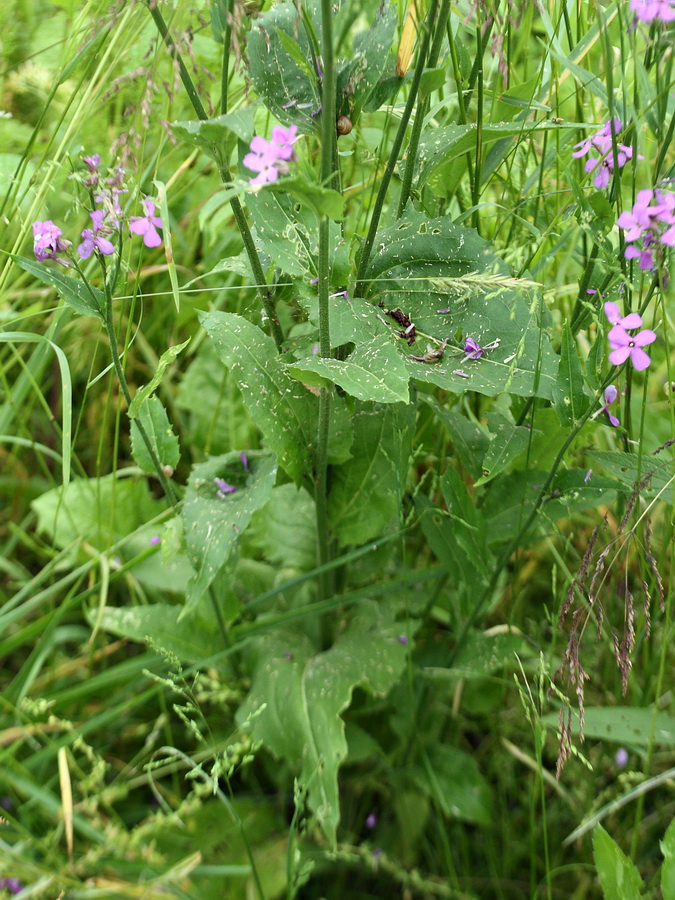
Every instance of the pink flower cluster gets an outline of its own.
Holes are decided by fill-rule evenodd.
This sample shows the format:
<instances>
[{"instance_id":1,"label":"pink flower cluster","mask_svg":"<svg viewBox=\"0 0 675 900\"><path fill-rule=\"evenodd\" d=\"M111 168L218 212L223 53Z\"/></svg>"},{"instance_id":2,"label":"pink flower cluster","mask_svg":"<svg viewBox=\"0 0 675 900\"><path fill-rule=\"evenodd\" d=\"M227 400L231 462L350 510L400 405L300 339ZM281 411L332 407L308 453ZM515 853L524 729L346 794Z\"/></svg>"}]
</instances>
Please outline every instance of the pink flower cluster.
<instances>
[{"instance_id":1,"label":"pink flower cluster","mask_svg":"<svg viewBox=\"0 0 675 900\"><path fill-rule=\"evenodd\" d=\"M632 210L622 212L617 221L619 227L626 231L625 240L633 246L627 247L624 254L626 259L638 259L642 270L651 270L655 268L654 254L664 247L675 247L675 194L656 190L643 190L637 193L637 198Z\"/></svg>"},{"instance_id":2,"label":"pink flower cluster","mask_svg":"<svg viewBox=\"0 0 675 900\"><path fill-rule=\"evenodd\" d=\"M585 172L597 170L593 182L595 187L599 189L605 188L609 184L610 176L616 164L621 169L633 155L632 147L616 142L617 152L615 161L612 143L612 135L616 138L622 128L621 119L615 118L607 121L599 131L575 145L575 151L571 156L578 158L585 156L594 150L600 153L600 157L590 157L585 164Z\"/></svg>"},{"instance_id":3,"label":"pink flower cluster","mask_svg":"<svg viewBox=\"0 0 675 900\"><path fill-rule=\"evenodd\" d=\"M648 329L641 330L638 334L631 336L627 332L642 328L643 321L640 315L634 312L622 317L619 308L615 303L609 301L604 304L604 310L608 320L613 326L607 335L612 351L609 355L609 361L614 365L618 366L630 359L633 366L636 370L644 370L651 364L650 356L641 348L656 340L657 336L654 332Z\"/></svg>"},{"instance_id":4,"label":"pink flower cluster","mask_svg":"<svg viewBox=\"0 0 675 900\"><path fill-rule=\"evenodd\" d=\"M288 163L295 159L294 144L298 139L297 132L297 126L293 125L286 128L275 126L272 131L272 139L268 141L260 136L255 136L250 143L250 152L243 158L243 165L250 170L259 174L249 180L249 184L254 187L277 181L279 174L287 174L289 170Z\"/></svg>"},{"instance_id":5,"label":"pink flower cluster","mask_svg":"<svg viewBox=\"0 0 675 900\"><path fill-rule=\"evenodd\" d=\"M664 22L668 22L675 21L675 0L630 0L630 8L635 14L636 18L648 24L658 19Z\"/></svg>"},{"instance_id":6,"label":"pink flower cluster","mask_svg":"<svg viewBox=\"0 0 675 900\"><path fill-rule=\"evenodd\" d=\"M106 180L102 179L99 172L100 156L96 154L84 158L88 173L82 180L84 185L92 189L94 203L101 208L89 212L93 227L84 229L81 233L82 240L76 249L80 259L87 260L95 251L102 256L112 256L115 252L115 246L108 237L120 229L124 216L119 199L120 195L128 192L124 185L124 169L118 166ZM50 258L65 265L71 264L66 254L72 243L64 239L62 230L51 220L33 222L34 251L36 257L41 263ZM145 210L145 216L132 216L129 220L129 229L131 233L142 237L146 247L152 248L160 246L162 241L157 229L162 227L162 221L155 213L155 202L146 197L142 202Z\"/></svg>"}]
</instances>

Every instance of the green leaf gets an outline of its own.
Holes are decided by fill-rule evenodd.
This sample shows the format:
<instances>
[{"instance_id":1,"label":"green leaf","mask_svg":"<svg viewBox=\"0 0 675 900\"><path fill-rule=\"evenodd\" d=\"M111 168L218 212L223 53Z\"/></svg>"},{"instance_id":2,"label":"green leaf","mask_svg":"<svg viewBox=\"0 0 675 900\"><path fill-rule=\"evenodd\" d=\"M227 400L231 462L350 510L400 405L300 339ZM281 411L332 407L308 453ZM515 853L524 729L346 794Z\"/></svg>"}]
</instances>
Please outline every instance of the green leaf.
<instances>
[{"instance_id":1,"label":"green leaf","mask_svg":"<svg viewBox=\"0 0 675 900\"><path fill-rule=\"evenodd\" d=\"M586 737L609 741L619 744L631 744L639 746L649 745L654 715L652 709L637 707L586 707L584 715L584 733ZM675 717L662 712L657 712L655 721L654 744L662 746L675 746ZM558 713L546 714L543 720L546 724L555 726L558 720ZM573 731L578 734L578 717L573 719Z\"/></svg>"},{"instance_id":2,"label":"green leaf","mask_svg":"<svg viewBox=\"0 0 675 900\"><path fill-rule=\"evenodd\" d=\"M163 224L163 229L162 234L164 254L167 262L167 268L176 310L180 312L180 295L176 267L173 254L172 239L170 224L170 219L166 185L162 181L155 179L153 183L157 189L157 196L161 220Z\"/></svg>"},{"instance_id":3,"label":"green leaf","mask_svg":"<svg viewBox=\"0 0 675 900\"><path fill-rule=\"evenodd\" d=\"M207 615L208 607L204 607L204 613L193 613L188 620L178 621L183 607L161 603L144 606L122 607L104 607L100 610L93 608L87 611L87 619L93 627L99 627L112 634L144 644L148 638L155 647L176 655L181 660L196 661L206 658L222 650L222 641L213 618Z\"/></svg>"},{"instance_id":4,"label":"green leaf","mask_svg":"<svg viewBox=\"0 0 675 900\"><path fill-rule=\"evenodd\" d=\"M318 230L315 216L304 209L295 209L288 195L267 190L249 193L247 204L255 230L256 239L261 243L266 254L285 272L307 279L308 274L316 274L315 256L318 251Z\"/></svg>"},{"instance_id":5,"label":"green leaf","mask_svg":"<svg viewBox=\"0 0 675 900\"><path fill-rule=\"evenodd\" d=\"M663 841L659 844L664 857L664 860L661 871L661 884L662 900L675 900L675 818L667 828Z\"/></svg>"},{"instance_id":6,"label":"green leaf","mask_svg":"<svg viewBox=\"0 0 675 900\"><path fill-rule=\"evenodd\" d=\"M158 363L157 368L150 382L137 390L128 410L128 416L132 419L138 416L142 405L150 396L152 396L163 379L166 369L170 366L180 353L189 344L190 338L181 344L170 347L163 353Z\"/></svg>"},{"instance_id":7,"label":"green leaf","mask_svg":"<svg viewBox=\"0 0 675 900\"><path fill-rule=\"evenodd\" d=\"M270 192L277 193L289 193L311 210L318 216L326 216L336 221L344 219L344 198L337 191L321 187L317 184L309 181L299 174L292 177L285 177L266 186L260 193Z\"/></svg>"},{"instance_id":8,"label":"green leaf","mask_svg":"<svg viewBox=\"0 0 675 900\"><path fill-rule=\"evenodd\" d=\"M306 635L291 630L269 634L259 640L258 662L249 696L236 715L241 726L249 717L253 740L261 740L271 752L287 761L307 790L307 800L330 844L334 846L339 818L338 768L347 755L344 723L339 715L350 705L353 689L360 685L379 696L384 696L396 681L404 667L406 651L397 639L401 627L396 625L387 606L366 600L331 648L318 654L312 642Z\"/></svg>"},{"instance_id":9,"label":"green leaf","mask_svg":"<svg viewBox=\"0 0 675 900\"><path fill-rule=\"evenodd\" d=\"M182 515L189 559L197 572L188 585L185 608L181 614L181 619L198 604L218 575L232 566L230 558L238 544L240 536L247 527L254 512L264 506L269 499L276 477L276 460L273 454L266 452L251 452L248 457L249 472L245 468L239 453L233 451L195 466L190 476L183 504ZM221 496L214 479L222 479L237 491Z\"/></svg>"},{"instance_id":10,"label":"green leaf","mask_svg":"<svg viewBox=\"0 0 675 900\"><path fill-rule=\"evenodd\" d=\"M455 452L474 479L478 479L482 474L482 461L489 444L489 438L484 428L470 421L464 416L454 410L446 410L431 396L420 396L421 400L431 407L450 435Z\"/></svg>"},{"instance_id":11,"label":"green leaf","mask_svg":"<svg viewBox=\"0 0 675 900\"><path fill-rule=\"evenodd\" d=\"M584 392L584 379L575 341L569 324L565 323L563 328L561 352L557 378L553 394L554 405L561 424L570 426L578 420L588 407L588 400Z\"/></svg>"},{"instance_id":12,"label":"green leaf","mask_svg":"<svg viewBox=\"0 0 675 900\"><path fill-rule=\"evenodd\" d=\"M531 437L531 430L524 426L516 426L498 412L490 412L488 416L490 435L490 442L487 448L482 461L482 477L477 480L477 485L486 483L505 470L516 457L526 449Z\"/></svg>"},{"instance_id":13,"label":"green leaf","mask_svg":"<svg viewBox=\"0 0 675 900\"><path fill-rule=\"evenodd\" d=\"M593 833L593 853L599 881L603 892L604 900L640 900L643 884L639 873L633 862L628 858L601 825L597 825Z\"/></svg>"},{"instance_id":14,"label":"green leaf","mask_svg":"<svg viewBox=\"0 0 675 900\"><path fill-rule=\"evenodd\" d=\"M407 314L420 332L430 335L440 343L448 338L450 342L441 361L423 362L410 359L411 348L402 339L398 346L412 377L456 393L472 390L491 396L506 391L525 396L551 397L555 381L556 360L544 329L545 307L535 298L529 310L513 288L507 271L490 246L472 230L454 225L445 217L430 220L410 208L396 225L382 232L366 276L369 294L386 308L399 308ZM476 360L465 360L462 349L465 337L472 337L483 346L497 341L499 345ZM474 287L482 275L491 276L485 283L500 285L486 293ZM461 279L471 276L463 290ZM439 313L438 309L449 309L448 313ZM412 350L419 355L416 344Z\"/></svg>"},{"instance_id":15,"label":"green leaf","mask_svg":"<svg viewBox=\"0 0 675 900\"><path fill-rule=\"evenodd\" d=\"M65 489L57 488L50 490L32 502L32 507L38 517L38 530L47 533L56 547L63 548L76 541L84 540L98 550L105 551L114 543L125 537L166 509L166 502L152 499L146 480L124 479L109 475L98 478L73 480Z\"/></svg>"},{"instance_id":16,"label":"green leaf","mask_svg":"<svg viewBox=\"0 0 675 900\"><path fill-rule=\"evenodd\" d=\"M305 571L313 569L317 563L316 528L316 513L313 501L305 491L299 490L292 484L285 484L274 488L269 501L265 507L254 515L251 521L250 530L252 537L261 548L267 559L280 565Z\"/></svg>"},{"instance_id":17,"label":"green leaf","mask_svg":"<svg viewBox=\"0 0 675 900\"><path fill-rule=\"evenodd\" d=\"M304 382L312 384L321 384L327 381L337 384L349 394L361 400L386 403L409 402L408 386L409 376L404 363L391 341L386 338L374 337L370 341L359 344L345 361L318 357L306 358L295 362L288 367L293 376Z\"/></svg>"},{"instance_id":18,"label":"green leaf","mask_svg":"<svg viewBox=\"0 0 675 900\"><path fill-rule=\"evenodd\" d=\"M131 430L132 452L134 459L139 467L146 473L154 474L156 469L149 451L138 427L138 421L142 424L153 448L162 466L168 466L173 470L177 466L180 456L179 442L177 437L173 432L166 411L157 396L153 396L141 405L139 414L137 419L132 420Z\"/></svg>"},{"instance_id":19,"label":"green leaf","mask_svg":"<svg viewBox=\"0 0 675 900\"><path fill-rule=\"evenodd\" d=\"M334 467L329 503L331 527L340 544L361 544L383 533L393 524L397 524L402 511L403 496L411 451L415 416L414 405L392 404L384 406L357 402L353 419L354 429L353 458L345 465Z\"/></svg>"},{"instance_id":20,"label":"green leaf","mask_svg":"<svg viewBox=\"0 0 675 900\"><path fill-rule=\"evenodd\" d=\"M104 293L92 286L87 287L82 281L63 274L43 263L10 254L8 254L16 264L45 284L54 289L60 298L75 310L78 314L97 318L102 321L105 302Z\"/></svg>"},{"instance_id":21,"label":"green leaf","mask_svg":"<svg viewBox=\"0 0 675 900\"><path fill-rule=\"evenodd\" d=\"M417 766L412 770L412 777L416 784L426 794L436 800L445 816L489 827L492 821L490 787L481 774L474 758L460 749L447 744L437 744L429 747L427 765L423 767Z\"/></svg>"},{"instance_id":22,"label":"green leaf","mask_svg":"<svg viewBox=\"0 0 675 900\"><path fill-rule=\"evenodd\" d=\"M338 114L348 115L354 124L358 121L361 111L373 95L380 78L387 66L389 51L393 43L397 20L395 7L390 4L380 4L375 8L374 21L369 22L369 27L354 38L352 59L349 64L338 76Z\"/></svg>"},{"instance_id":23,"label":"green leaf","mask_svg":"<svg viewBox=\"0 0 675 900\"><path fill-rule=\"evenodd\" d=\"M308 39L306 29L295 3L288 0L275 5L255 21L247 39L248 49L249 73L255 90L267 107L280 122L297 125L305 134L318 130L311 113L316 114L321 104L319 78L311 69L307 61L313 59L314 51Z\"/></svg>"},{"instance_id":24,"label":"green leaf","mask_svg":"<svg viewBox=\"0 0 675 900\"><path fill-rule=\"evenodd\" d=\"M200 149L211 158L220 163L222 155L222 147L227 138L232 134L245 143L249 143L254 135L255 129L255 122L256 104L250 104L235 112L204 120L175 122L170 125L172 132L176 138Z\"/></svg>"},{"instance_id":25,"label":"green leaf","mask_svg":"<svg viewBox=\"0 0 675 900\"><path fill-rule=\"evenodd\" d=\"M588 455L591 461L599 465L626 487L633 491L638 480L645 484L641 490L645 493L650 493L654 491L662 492L668 489L672 482L672 459L665 459L656 464L651 458L618 451L590 451Z\"/></svg>"},{"instance_id":26,"label":"green leaf","mask_svg":"<svg viewBox=\"0 0 675 900\"><path fill-rule=\"evenodd\" d=\"M279 463L298 485L305 479L311 478L312 464L310 449L314 443L315 433L312 423L316 417L317 398L290 376L277 354L273 340L257 327L242 317L222 312L199 314L201 323L215 344L219 357L228 368L239 387L244 401L253 419L264 435L267 444L278 457Z\"/></svg>"},{"instance_id":27,"label":"green leaf","mask_svg":"<svg viewBox=\"0 0 675 900\"><path fill-rule=\"evenodd\" d=\"M452 677L473 678L486 676L497 672L510 662L514 662L516 653L521 658L531 655L523 636L515 633L504 633L490 634L472 630L465 636L451 668L427 667L423 669L424 674L436 679Z\"/></svg>"}]
</instances>

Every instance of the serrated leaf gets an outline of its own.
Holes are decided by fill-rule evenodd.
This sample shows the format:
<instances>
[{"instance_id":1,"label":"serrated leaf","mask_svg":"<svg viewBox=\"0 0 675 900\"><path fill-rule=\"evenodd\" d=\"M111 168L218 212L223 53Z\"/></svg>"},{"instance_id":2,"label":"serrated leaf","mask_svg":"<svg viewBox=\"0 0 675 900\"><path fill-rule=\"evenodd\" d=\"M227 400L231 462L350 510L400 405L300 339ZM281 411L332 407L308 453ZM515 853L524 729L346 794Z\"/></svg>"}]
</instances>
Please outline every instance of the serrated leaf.
<instances>
[{"instance_id":1,"label":"serrated leaf","mask_svg":"<svg viewBox=\"0 0 675 900\"><path fill-rule=\"evenodd\" d=\"M339 385L349 394L361 400L386 403L409 402L408 384L409 376L401 356L387 338L375 337L369 341L359 344L346 360L316 357L299 360L288 367L293 376L304 382L314 384L319 383L311 377L316 376Z\"/></svg>"},{"instance_id":2,"label":"serrated leaf","mask_svg":"<svg viewBox=\"0 0 675 900\"><path fill-rule=\"evenodd\" d=\"M638 480L644 483L642 491L648 494L654 491L665 492L672 483L672 459L662 459L658 462L653 458L643 456L639 457L635 454L618 451L590 451L588 455L590 460L604 469L632 492Z\"/></svg>"},{"instance_id":3,"label":"serrated leaf","mask_svg":"<svg viewBox=\"0 0 675 900\"><path fill-rule=\"evenodd\" d=\"M314 52L308 40L306 30L295 4L289 0L275 5L255 21L247 39L248 49L249 72L255 91L275 117L284 124L295 124L305 133L316 131L318 127L311 115L317 113L321 105L319 76L312 74L307 62L313 58ZM293 49L289 52L287 41L282 42L279 36L281 31L293 42Z\"/></svg>"},{"instance_id":4,"label":"serrated leaf","mask_svg":"<svg viewBox=\"0 0 675 900\"><path fill-rule=\"evenodd\" d=\"M223 312L199 313L200 321L214 343L220 359L228 367L240 390L244 401L253 419L264 435L267 444L278 457L279 463L298 485L311 476L312 462L310 449L314 443L312 423L316 416L317 398L290 376L277 354L273 340L257 327L242 317Z\"/></svg>"},{"instance_id":5,"label":"serrated leaf","mask_svg":"<svg viewBox=\"0 0 675 900\"><path fill-rule=\"evenodd\" d=\"M197 606L217 576L231 566L230 558L238 544L240 536L247 527L254 512L264 506L269 499L276 477L277 466L275 456L267 451L251 452L248 456L249 472L245 468L238 452L234 451L195 466L190 476L183 504L182 513L188 556L196 572L188 587L185 606L180 619ZM222 479L237 490L222 496L214 479Z\"/></svg>"},{"instance_id":6,"label":"serrated leaf","mask_svg":"<svg viewBox=\"0 0 675 900\"><path fill-rule=\"evenodd\" d=\"M516 457L526 449L531 437L531 430L524 426L516 426L499 413L493 412L488 415L490 441L482 461L482 476L476 481L477 486L486 483L505 470Z\"/></svg>"},{"instance_id":7,"label":"serrated leaf","mask_svg":"<svg viewBox=\"0 0 675 900\"><path fill-rule=\"evenodd\" d=\"M584 379L575 341L569 324L565 323L563 329L561 351L557 378L553 394L555 410L562 425L572 425L579 419L588 406L588 400L584 392Z\"/></svg>"},{"instance_id":8,"label":"serrated leaf","mask_svg":"<svg viewBox=\"0 0 675 900\"><path fill-rule=\"evenodd\" d=\"M132 450L133 457L137 464L144 472L152 474L156 473L156 469L149 451L139 429L138 422L142 424L158 459L162 466L169 466L173 470L177 466L180 456L180 451L178 438L173 432L166 411L157 396L152 396L141 405L137 419L132 420L131 430Z\"/></svg>"},{"instance_id":9,"label":"serrated leaf","mask_svg":"<svg viewBox=\"0 0 675 900\"><path fill-rule=\"evenodd\" d=\"M189 344L190 338L181 344L172 346L165 351L160 358L155 373L150 382L137 390L128 410L128 416L132 419L138 415L142 404L152 395L160 384L164 376L166 370L173 362L184 348Z\"/></svg>"},{"instance_id":10,"label":"serrated leaf","mask_svg":"<svg viewBox=\"0 0 675 900\"><path fill-rule=\"evenodd\" d=\"M39 262L10 254L8 254L16 264L45 284L54 289L60 298L75 310L78 314L97 318L103 322L103 312L105 305L105 298L103 292L91 285L87 286L81 281Z\"/></svg>"},{"instance_id":11,"label":"serrated leaf","mask_svg":"<svg viewBox=\"0 0 675 900\"><path fill-rule=\"evenodd\" d=\"M397 639L400 627L395 624L386 606L366 601L330 649L322 653L317 652L311 640L304 634L292 631L276 632L260 639L257 666L249 696L236 715L241 726L249 717L253 740L261 740L271 752L287 761L307 790L307 800L330 844L334 845L340 816L338 784L338 769L348 752L341 714L349 705L353 689L360 684L376 695L384 696L397 680L404 666L406 651Z\"/></svg>"},{"instance_id":12,"label":"serrated leaf","mask_svg":"<svg viewBox=\"0 0 675 900\"><path fill-rule=\"evenodd\" d=\"M256 238L262 245L265 252L284 272L305 278L310 274L314 275L316 266L314 259L318 246L318 235L316 217L303 209L295 210L289 196L267 190L250 193L247 204L255 230Z\"/></svg>"},{"instance_id":13,"label":"serrated leaf","mask_svg":"<svg viewBox=\"0 0 675 900\"><path fill-rule=\"evenodd\" d=\"M142 643L150 639L153 645L177 656L181 661L196 661L206 658L222 650L222 642L213 617L208 615L208 607L204 607L204 611L190 616L188 621L178 621L183 607L166 604L153 604L145 606L121 607L105 607L101 610L94 608L87 611L87 619L92 626L99 627L114 635Z\"/></svg>"},{"instance_id":14,"label":"serrated leaf","mask_svg":"<svg viewBox=\"0 0 675 900\"><path fill-rule=\"evenodd\" d=\"M357 402L354 415L354 439L351 458L347 464L334 467L329 502L331 527L340 544L361 544L381 534L398 519L401 510L412 442L415 414L413 405L393 404L385 406Z\"/></svg>"},{"instance_id":15,"label":"serrated leaf","mask_svg":"<svg viewBox=\"0 0 675 900\"><path fill-rule=\"evenodd\" d=\"M675 900L675 818L667 828L663 840L660 844L660 848L664 858L661 870L661 886L662 900Z\"/></svg>"},{"instance_id":16,"label":"serrated leaf","mask_svg":"<svg viewBox=\"0 0 675 900\"><path fill-rule=\"evenodd\" d=\"M633 862L628 858L601 825L596 825L593 834L593 852L598 878L603 891L604 900L640 900L643 884L639 873Z\"/></svg>"}]
</instances>

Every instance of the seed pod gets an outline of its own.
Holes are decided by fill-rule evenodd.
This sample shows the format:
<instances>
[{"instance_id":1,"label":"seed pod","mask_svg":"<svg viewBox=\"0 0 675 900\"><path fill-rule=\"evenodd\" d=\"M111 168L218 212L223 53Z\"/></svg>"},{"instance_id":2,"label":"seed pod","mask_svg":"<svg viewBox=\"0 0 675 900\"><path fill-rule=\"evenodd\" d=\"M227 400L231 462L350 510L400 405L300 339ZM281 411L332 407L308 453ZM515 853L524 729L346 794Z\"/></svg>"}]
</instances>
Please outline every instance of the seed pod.
<instances>
[{"instance_id":1,"label":"seed pod","mask_svg":"<svg viewBox=\"0 0 675 900\"><path fill-rule=\"evenodd\" d=\"M338 136L342 135L346 135L351 132L353 127L350 118L346 116L340 116L336 122L336 128Z\"/></svg>"}]
</instances>

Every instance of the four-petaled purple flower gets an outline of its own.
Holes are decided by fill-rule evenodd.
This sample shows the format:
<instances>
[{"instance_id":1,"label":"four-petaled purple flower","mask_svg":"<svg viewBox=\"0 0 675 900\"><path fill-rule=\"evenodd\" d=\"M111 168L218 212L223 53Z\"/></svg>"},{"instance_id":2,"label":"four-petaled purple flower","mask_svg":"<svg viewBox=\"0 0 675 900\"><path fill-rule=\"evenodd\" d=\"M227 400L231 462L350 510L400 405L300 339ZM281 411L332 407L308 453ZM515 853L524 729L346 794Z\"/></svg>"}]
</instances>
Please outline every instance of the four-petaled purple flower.
<instances>
[{"instance_id":1,"label":"four-petaled purple flower","mask_svg":"<svg viewBox=\"0 0 675 900\"><path fill-rule=\"evenodd\" d=\"M223 499L226 495L234 493L238 490L236 487L229 484L223 479L218 477L214 477L213 482L217 489L217 496Z\"/></svg>"},{"instance_id":2,"label":"four-petaled purple flower","mask_svg":"<svg viewBox=\"0 0 675 900\"><path fill-rule=\"evenodd\" d=\"M618 391L615 385L609 385L604 392L604 403L600 410L603 411L607 414L610 424L614 427L618 427L620 423L618 418L611 413L609 406L615 402L618 396Z\"/></svg>"},{"instance_id":3,"label":"four-petaled purple flower","mask_svg":"<svg viewBox=\"0 0 675 900\"><path fill-rule=\"evenodd\" d=\"M103 210L93 210L90 215L95 229L84 229L81 234L83 241L78 247L78 253L81 259L85 260L89 258L95 249L99 251L102 255L112 255L115 251L115 246L103 235L110 232L104 225L105 214Z\"/></svg>"},{"instance_id":4,"label":"four-petaled purple flower","mask_svg":"<svg viewBox=\"0 0 675 900\"><path fill-rule=\"evenodd\" d=\"M146 215L142 217L132 216L129 221L129 228L132 233L143 237L144 245L149 248L159 247L163 241L156 229L163 228L161 218L155 215L155 205L154 201L147 197L142 201L144 206Z\"/></svg>"},{"instance_id":5,"label":"four-petaled purple flower","mask_svg":"<svg viewBox=\"0 0 675 900\"><path fill-rule=\"evenodd\" d=\"M648 24L659 18L662 22L668 22L675 21L675 0L630 0L630 8L635 14L636 18Z\"/></svg>"},{"instance_id":6,"label":"four-petaled purple flower","mask_svg":"<svg viewBox=\"0 0 675 900\"><path fill-rule=\"evenodd\" d=\"M610 174L616 166L621 169L633 155L632 147L618 143L616 145L617 151L615 160L612 144L612 136L616 137L621 130L622 126L621 120L616 117L607 121L599 131L575 145L575 149L571 156L578 158L585 156L592 150L596 150L602 155L598 158L593 156L585 163L585 171L589 172L598 169L594 179L594 186L599 189L605 188L609 184Z\"/></svg>"},{"instance_id":7,"label":"four-petaled purple flower","mask_svg":"<svg viewBox=\"0 0 675 900\"><path fill-rule=\"evenodd\" d=\"M605 314L613 327L608 334L608 338L612 351L609 355L610 362L614 365L621 365L629 359L636 370L644 370L650 365L651 359L642 347L650 344L658 337L654 332L645 328L636 335L632 336L627 333L626 329L634 330L642 327L643 321L639 314L630 312L627 316L621 317L620 310L615 303L609 301L604 304Z\"/></svg>"},{"instance_id":8,"label":"four-petaled purple flower","mask_svg":"<svg viewBox=\"0 0 675 900\"><path fill-rule=\"evenodd\" d=\"M297 140L297 126L293 125L286 128L279 126L275 126L272 131L272 137L270 141L260 136L255 136L250 143L250 152L243 158L243 165L250 170L259 173L248 182L252 186L259 186L277 181L279 174L287 174L289 170L288 163L295 158L294 144Z\"/></svg>"},{"instance_id":9,"label":"four-petaled purple flower","mask_svg":"<svg viewBox=\"0 0 675 900\"><path fill-rule=\"evenodd\" d=\"M63 253L71 246L71 242L62 238L63 231L49 219L45 221L35 221L32 225L34 240L34 253L39 262L43 262L48 259L54 259L60 262L65 262L57 254Z\"/></svg>"},{"instance_id":10,"label":"four-petaled purple flower","mask_svg":"<svg viewBox=\"0 0 675 900\"><path fill-rule=\"evenodd\" d=\"M675 247L675 194L658 190L645 189L638 192L632 211L623 211L617 221L617 225L626 232L625 239L631 246L627 247L624 254L626 259L638 259L642 270L651 270L655 268L655 254L663 251L663 246ZM636 242L641 242L641 246L635 246Z\"/></svg>"}]
</instances>

